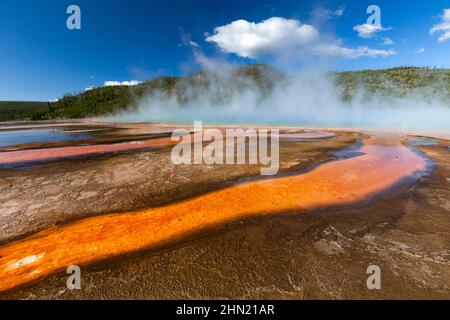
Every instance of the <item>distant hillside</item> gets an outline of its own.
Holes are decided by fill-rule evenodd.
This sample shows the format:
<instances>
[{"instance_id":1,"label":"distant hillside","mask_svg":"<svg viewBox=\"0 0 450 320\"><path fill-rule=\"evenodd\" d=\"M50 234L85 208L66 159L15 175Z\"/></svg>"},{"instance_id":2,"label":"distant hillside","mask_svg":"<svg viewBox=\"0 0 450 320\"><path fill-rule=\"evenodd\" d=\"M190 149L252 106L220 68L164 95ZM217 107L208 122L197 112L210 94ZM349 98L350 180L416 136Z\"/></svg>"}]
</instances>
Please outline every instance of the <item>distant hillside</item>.
<instances>
[{"instance_id":1,"label":"distant hillside","mask_svg":"<svg viewBox=\"0 0 450 320\"><path fill-rule=\"evenodd\" d=\"M39 120L71 118L79 118L112 114L133 106L144 94L150 94L154 92L176 98L182 104L208 91L208 97L212 96L211 104L223 101L233 93L250 87L260 90L262 97L270 92L275 85L283 85L282 81L288 81L289 77L281 72L266 65L250 65L231 70L225 78L220 74L200 72L183 77L162 77L134 86L120 86L96 88L79 94L67 94L58 101L51 103L29 102L0 102L0 121L23 119ZM405 67L384 70L371 70L334 73L328 74L334 82L343 101L351 101L357 94L368 99L374 95L401 97L417 92L426 98L433 99L438 98L450 102L450 69L440 69Z\"/></svg>"},{"instance_id":2,"label":"distant hillside","mask_svg":"<svg viewBox=\"0 0 450 320\"><path fill-rule=\"evenodd\" d=\"M269 93L275 83L281 81L284 77L282 73L266 65L252 65L230 70L231 81L217 74L207 73L202 71L181 78L177 77L162 77L134 86L117 86L96 88L76 95L66 95L56 102L52 103L47 109L34 113L32 120L39 120L65 118L80 118L92 116L99 116L114 113L129 107L143 95L155 92L169 96L175 96L180 103L186 102L195 95L201 95L206 90L211 91L214 86L216 91L214 95L218 101L226 99L228 95L237 90L243 90L249 86L253 86L265 93Z\"/></svg>"},{"instance_id":3,"label":"distant hillside","mask_svg":"<svg viewBox=\"0 0 450 320\"><path fill-rule=\"evenodd\" d=\"M417 92L426 98L433 99L437 98L450 101L450 69L444 69L422 68L408 67L400 67L384 70L372 70L345 72L335 74L337 87L340 91L343 101L350 101L358 92L362 92L365 97L368 98L375 94L386 96L401 97Z\"/></svg>"},{"instance_id":4,"label":"distant hillside","mask_svg":"<svg viewBox=\"0 0 450 320\"><path fill-rule=\"evenodd\" d=\"M6 101L0 101L0 121L8 121L22 119L31 119L37 112L41 112L47 110L49 106L47 102L28 102Z\"/></svg>"}]
</instances>

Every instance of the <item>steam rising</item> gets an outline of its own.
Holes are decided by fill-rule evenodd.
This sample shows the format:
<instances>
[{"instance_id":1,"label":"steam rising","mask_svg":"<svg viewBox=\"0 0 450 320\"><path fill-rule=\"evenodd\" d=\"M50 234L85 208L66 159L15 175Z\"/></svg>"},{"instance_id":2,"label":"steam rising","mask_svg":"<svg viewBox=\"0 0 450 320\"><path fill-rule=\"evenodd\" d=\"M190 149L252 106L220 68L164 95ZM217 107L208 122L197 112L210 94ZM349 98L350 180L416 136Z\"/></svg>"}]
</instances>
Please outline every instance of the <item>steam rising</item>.
<instances>
[{"instance_id":1,"label":"steam rising","mask_svg":"<svg viewBox=\"0 0 450 320\"><path fill-rule=\"evenodd\" d=\"M161 90L151 90L125 111L111 116L108 120L134 122L162 122L191 123L197 119L207 123L297 125L301 126L389 128L419 130L440 130L448 131L450 127L450 106L448 100L435 93L430 96L427 88L413 90L402 96L395 94L368 93L363 86L354 90L352 101L345 101L342 97L342 89L337 86L332 75L326 74L303 73L292 76L281 76L271 68L259 75L258 81L248 76L236 75L236 69L221 66L216 69L213 64L209 64L207 72L179 80L175 91L170 94ZM385 83L391 93L398 89L395 84Z\"/></svg>"},{"instance_id":2,"label":"steam rising","mask_svg":"<svg viewBox=\"0 0 450 320\"><path fill-rule=\"evenodd\" d=\"M387 76L376 77L372 82L363 72L363 78L354 80L324 72L335 59L355 59L361 57L388 57L396 53L393 49L379 50L367 47L349 48L344 45L342 39L335 38L333 34L322 34L318 25L311 25L279 17L273 17L258 23L240 20L215 28L214 34L206 37L206 42L215 44L220 51L239 56L269 62L283 70L303 70L293 75L288 75L266 66L249 66L241 68L230 65L228 61L205 56L197 43L191 47L195 62L204 71L178 80L175 85L150 89L124 112L111 116L109 120L122 121L137 121L191 123L196 120L211 123L292 125L330 127L363 127L450 131L450 72L423 70L418 74L391 77Z\"/></svg>"}]
</instances>

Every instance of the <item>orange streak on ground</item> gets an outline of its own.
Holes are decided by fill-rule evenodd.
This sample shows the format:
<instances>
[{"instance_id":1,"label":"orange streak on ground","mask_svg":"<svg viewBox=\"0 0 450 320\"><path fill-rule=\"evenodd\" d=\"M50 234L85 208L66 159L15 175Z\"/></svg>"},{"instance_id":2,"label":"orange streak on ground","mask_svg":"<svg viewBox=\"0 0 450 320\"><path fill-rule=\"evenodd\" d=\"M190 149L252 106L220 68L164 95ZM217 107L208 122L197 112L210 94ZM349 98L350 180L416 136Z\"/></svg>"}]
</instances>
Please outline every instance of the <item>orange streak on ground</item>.
<instances>
[{"instance_id":1,"label":"orange streak on ground","mask_svg":"<svg viewBox=\"0 0 450 320\"><path fill-rule=\"evenodd\" d=\"M81 156L100 153L137 150L152 147L161 147L173 144L175 144L170 138L160 138L148 140L122 143L97 145L82 146L39 149L26 150L16 151L0 152L0 165L21 163L35 161L39 161L61 159L71 157Z\"/></svg>"},{"instance_id":2,"label":"orange streak on ground","mask_svg":"<svg viewBox=\"0 0 450 320\"><path fill-rule=\"evenodd\" d=\"M344 205L353 203L383 190L426 166L425 160L407 148L401 145L387 146L371 144L370 140L359 150L365 154L358 157L326 163L307 173L299 175L245 183L209 193L192 199L169 205L127 213L105 215L86 219L65 226L54 228L0 248L0 291L4 291L37 279L59 270L63 270L72 264L81 265L169 243L175 239L208 228L238 219L263 214L271 214L279 212L300 212L309 209L331 205Z\"/></svg>"}]
</instances>

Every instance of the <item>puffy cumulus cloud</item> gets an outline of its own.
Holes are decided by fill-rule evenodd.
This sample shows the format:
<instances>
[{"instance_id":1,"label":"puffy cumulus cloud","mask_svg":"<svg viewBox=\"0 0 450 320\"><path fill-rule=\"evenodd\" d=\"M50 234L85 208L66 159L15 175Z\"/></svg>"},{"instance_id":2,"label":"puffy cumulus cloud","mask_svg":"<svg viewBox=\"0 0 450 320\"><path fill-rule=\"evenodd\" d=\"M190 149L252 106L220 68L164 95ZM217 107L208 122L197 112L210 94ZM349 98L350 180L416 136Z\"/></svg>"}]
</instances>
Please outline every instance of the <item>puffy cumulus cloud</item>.
<instances>
[{"instance_id":1,"label":"puffy cumulus cloud","mask_svg":"<svg viewBox=\"0 0 450 320\"><path fill-rule=\"evenodd\" d=\"M121 81L123 82L117 81L105 81L104 84L105 88L107 86L132 86L137 85L142 83L142 81L134 80L130 80L132 81Z\"/></svg>"},{"instance_id":2,"label":"puffy cumulus cloud","mask_svg":"<svg viewBox=\"0 0 450 320\"><path fill-rule=\"evenodd\" d=\"M326 55L338 57L346 59L354 59L362 57L373 57L371 58L380 57L388 57L396 54L396 51L392 49L386 50L373 49L366 46L362 46L355 48L348 48L343 46L339 44L321 44L314 47L314 50L322 55Z\"/></svg>"},{"instance_id":3,"label":"puffy cumulus cloud","mask_svg":"<svg viewBox=\"0 0 450 320\"><path fill-rule=\"evenodd\" d=\"M429 30L430 35L440 34L438 41L441 42L447 41L450 37L450 9L444 9L441 18L441 22Z\"/></svg>"},{"instance_id":4,"label":"puffy cumulus cloud","mask_svg":"<svg viewBox=\"0 0 450 320\"><path fill-rule=\"evenodd\" d=\"M385 28L380 25L374 25L365 23L367 24L357 25L353 27L353 30L357 32L359 37L367 39L370 38L374 37L375 34L376 36L376 33L390 30L390 28Z\"/></svg>"},{"instance_id":5,"label":"puffy cumulus cloud","mask_svg":"<svg viewBox=\"0 0 450 320\"><path fill-rule=\"evenodd\" d=\"M303 24L297 20L281 18L282 17L273 17L259 23L249 22L245 20L238 20L234 21L229 24L215 28L214 34L207 37L205 41L214 43L220 48L226 52L233 53L246 58L257 58L269 54L275 54L284 50L291 49L316 41L320 35L318 31L311 25Z\"/></svg>"},{"instance_id":6,"label":"puffy cumulus cloud","mask_svg":"<svg viewBox=\"0 0 450 320\"><path fill-rule=\"evenodd\" d=\"M302 24L297 20L290 20L278 17L274 17L258 23L249 22L245 20L237 20L227 25L215 28L214 35L207 35L206 41L214 43L222 50L226 52L235 54L241 57L256 59L271 55L280 57L294 52L301 56L315 55L336 57L347 59L353 59L363 57L387 57L397 54L393 49L387 50L374 49L364 46L353 48L344 47L341 40L332 41L322 38L319 32L313 26Z\"/></svg>"},{"instance_id":7,"label":"puffy cumulus cloud","mask_svg":"<svg viewBox=\"0 0 450 320\"><path fill-rule=\"evenodd\" d=\"M132 86L137 85L142 83L142 81L132 80L130 81L105 81L103 86L105 87L112 86ZM84 91L86 92L98 88L94 85L92 85L90 86L85 88Z\"/></svg>"}]
</instances>

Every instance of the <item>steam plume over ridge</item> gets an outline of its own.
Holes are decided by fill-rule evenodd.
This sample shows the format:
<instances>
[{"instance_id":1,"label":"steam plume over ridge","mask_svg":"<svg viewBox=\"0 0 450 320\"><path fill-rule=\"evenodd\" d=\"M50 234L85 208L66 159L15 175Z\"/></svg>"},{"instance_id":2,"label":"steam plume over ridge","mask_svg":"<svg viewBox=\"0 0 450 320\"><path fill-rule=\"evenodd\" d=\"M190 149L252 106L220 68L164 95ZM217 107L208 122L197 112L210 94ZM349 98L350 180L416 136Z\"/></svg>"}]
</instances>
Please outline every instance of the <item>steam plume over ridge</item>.
<instances>
[{"instance_id":1,"label":"steam plume over ridge","mask_svg":"<svg viewBox=\"0 0 450 320\"><path fill-rule=\"evenodd\" d=\"M256 123L335 127L365 127L428 130L450 130L450 71L413 68L400 68L378 71L368 71L341 73L317 73L307 72L290 76L265 65L252 65L247 67L210 69L177 80L173 85L165 88L151 88L126 109L108 117L108 120L121 121L187 122L201 120L207 123Z\"/></svg>"}]
</instances>

